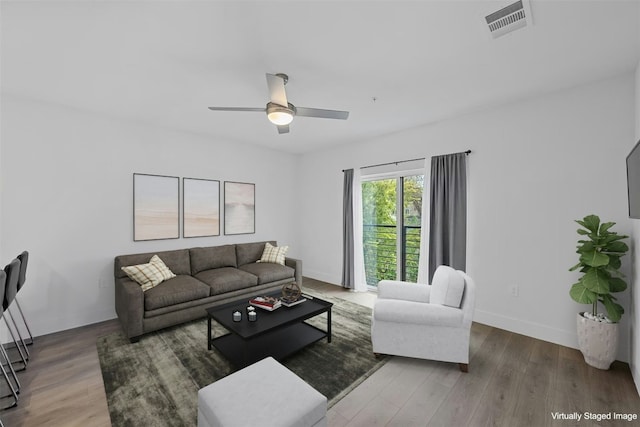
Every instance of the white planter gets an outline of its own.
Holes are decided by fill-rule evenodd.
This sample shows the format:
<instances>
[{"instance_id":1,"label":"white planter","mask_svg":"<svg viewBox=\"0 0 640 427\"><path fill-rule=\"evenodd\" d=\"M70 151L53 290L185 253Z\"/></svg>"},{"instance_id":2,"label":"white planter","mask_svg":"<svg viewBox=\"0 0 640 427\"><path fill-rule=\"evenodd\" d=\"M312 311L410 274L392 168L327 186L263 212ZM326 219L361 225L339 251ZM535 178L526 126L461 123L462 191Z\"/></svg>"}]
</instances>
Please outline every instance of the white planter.
<instances>
[{"instance_id":1,"label":"white planter","mask_svg":"<svg viewBox=\"0 0 640 427\"><path fill-rule=\"evenodd\" d=\"M581 313L577 313L577 322L578 346L584 357L586 363L599 369L607 370L615 359L618 343L618 323L610 323L600 322L583 317Z\"/></svg>"}]
</instances>

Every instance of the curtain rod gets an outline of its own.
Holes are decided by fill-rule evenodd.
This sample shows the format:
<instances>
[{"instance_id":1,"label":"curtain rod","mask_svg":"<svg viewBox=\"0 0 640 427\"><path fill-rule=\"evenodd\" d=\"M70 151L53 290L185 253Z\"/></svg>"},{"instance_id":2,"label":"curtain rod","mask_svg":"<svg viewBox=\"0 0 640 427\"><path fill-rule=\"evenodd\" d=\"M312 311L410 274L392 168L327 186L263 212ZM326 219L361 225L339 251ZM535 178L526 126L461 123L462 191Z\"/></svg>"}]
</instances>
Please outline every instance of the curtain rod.
<instances>
[{"instance_id":1,"label":"curtain rod","mask_svg":"<svg viewBox=\"0 0 640 427\"><path fill-rule=\"evenodd\" d=\"M423 156L422 158L418 158L406 160L377 164L360 167L360 169L363 169L375 167L389 165L393 165L393 164L397 165L401 163L409 162L414 161L422 160L426 159ZM465 154L468 155L471 153L471 150L468 150L464 151ZM343 172L346 170L344 169L341 171ZM452 153L455 154L457 153Z\"/></svg>"}]
</instances>

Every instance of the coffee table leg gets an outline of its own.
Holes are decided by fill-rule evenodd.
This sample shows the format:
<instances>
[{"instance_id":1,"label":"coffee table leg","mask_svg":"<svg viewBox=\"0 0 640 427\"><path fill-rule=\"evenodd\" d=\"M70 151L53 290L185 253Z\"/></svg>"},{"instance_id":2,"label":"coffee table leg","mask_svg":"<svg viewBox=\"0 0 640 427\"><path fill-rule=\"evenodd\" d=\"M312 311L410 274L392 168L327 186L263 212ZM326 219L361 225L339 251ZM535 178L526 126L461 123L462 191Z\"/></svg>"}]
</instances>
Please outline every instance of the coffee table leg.
<instances>
[{"instance_id":1,"label":"coffee table leg","mask_svg":"<svg viewBox=\"0 0 640 427\"><path fill-rule=\"evenodd\" d=\"M207 332L208 340L208 350L211 350L212 348L212 339L211 335L212 331L212 317L210 316L208 316L208 330L207 328L208 334Z\"/></svg>"},{"instance_id":2,"label":"coffee table leg","mask_svg":"<svg viewBox=\"0 0 640 427\"><path fill-rule=\"evenodd\" d=\"M328 343L331 343L331 309L330 307L327 313L327 333Z\"/></svg>"}]
</instances>

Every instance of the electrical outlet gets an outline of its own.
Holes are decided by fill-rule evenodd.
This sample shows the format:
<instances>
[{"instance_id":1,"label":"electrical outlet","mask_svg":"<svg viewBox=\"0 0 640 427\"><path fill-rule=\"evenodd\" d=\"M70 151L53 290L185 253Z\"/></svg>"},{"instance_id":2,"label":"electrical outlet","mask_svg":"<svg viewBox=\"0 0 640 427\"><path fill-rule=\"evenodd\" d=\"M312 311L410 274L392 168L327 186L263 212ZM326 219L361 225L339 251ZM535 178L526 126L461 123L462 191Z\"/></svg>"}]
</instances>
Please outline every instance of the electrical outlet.
<instances>
[{"instance_id":1,"label":"electrical outlet","mask_svg":"<svg viewBox=\"0 0 640 427\"><path fill-rule=\"evenodd\" d=\"M512 284L510 288L509 287L509 292L512 297L518 297L519 295L519 288L517 284Z\"/></svg>"}]
</instances>

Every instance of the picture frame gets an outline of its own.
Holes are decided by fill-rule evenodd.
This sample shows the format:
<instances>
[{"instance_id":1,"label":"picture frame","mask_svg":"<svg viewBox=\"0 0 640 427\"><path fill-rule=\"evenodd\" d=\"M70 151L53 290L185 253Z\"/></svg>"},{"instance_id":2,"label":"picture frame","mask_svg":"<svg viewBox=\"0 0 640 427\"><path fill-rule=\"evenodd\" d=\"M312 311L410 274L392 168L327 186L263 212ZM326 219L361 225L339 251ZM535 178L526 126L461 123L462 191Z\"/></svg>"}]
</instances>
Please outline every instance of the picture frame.
<instances>
[{"instance_id":1,"label":"picture frame","mask_svg":"<svg viewBox=\"0 0 640 427\"><path fill-rule=\"evenodd\" d=\"M255 234L255 184L229 181L224 181L224 235L249 234Z\"/></svg>"},{"instance_id":2,"label":"picture frame","mask_svg":"<svg viewBox=\"0 0 640 427\"><path fill-rule=\"evenodd\" d=\"M179 206L179 177L147 174L133 173L133 235L134 241L139 241L169 239L176 239L180 237Z\"/></svg>"},{"instance_id":3,"label":"picture frame","mask_svg":"<svg viewBox=\"0 0 640 427\"><path fill-rule=\"evenodd\" d=\"M183 238L220 236L220 181L215 180L192 178L183 178Z\"/></svg>"}]
</instances>

